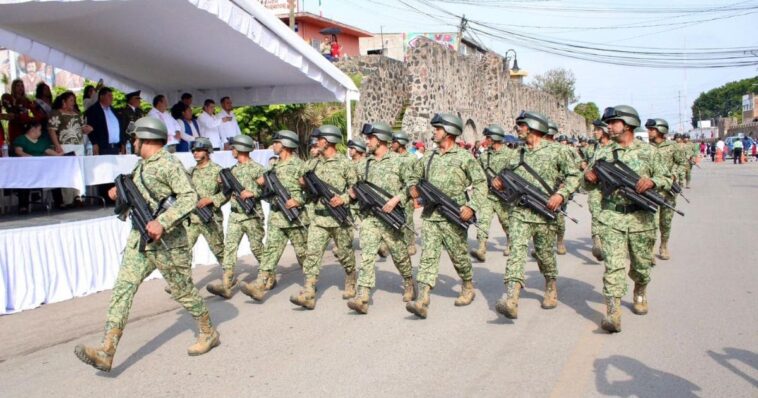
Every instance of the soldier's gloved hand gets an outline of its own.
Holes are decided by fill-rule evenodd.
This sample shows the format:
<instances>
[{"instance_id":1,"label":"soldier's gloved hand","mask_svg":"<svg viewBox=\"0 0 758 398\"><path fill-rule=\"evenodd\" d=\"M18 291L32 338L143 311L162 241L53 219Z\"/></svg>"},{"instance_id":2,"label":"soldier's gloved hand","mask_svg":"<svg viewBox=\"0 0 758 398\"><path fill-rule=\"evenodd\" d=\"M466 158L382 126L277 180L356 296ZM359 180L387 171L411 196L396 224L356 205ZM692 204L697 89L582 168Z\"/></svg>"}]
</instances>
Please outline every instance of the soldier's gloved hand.
<instances>
[{"instance_id":1,"label":"soldier's gloved hand","mask_svg":"<svg viewBox=\"0 0 758 398\"><path fill-rule=\"evenodd\" d=\"M243 190L240 195L240 199L245 200L249 198L254 198L255 196L253 193L247 190Z\"/></svg>"},{"instance_id":2,"label":"soldier's gloved hand","mask_svg":"<svg viewBox=\"0 0 758 398\"><path fill-rule=\"evenodd\" d=\"M335 194L329 202L330 206L333 207L338 207L344 204L344 202L340 196L336 195Z\"/></svg>"},{"instance_id":3,"label":"soldier's gloved hand","mask_svg":"<svg viewBox=\"0 0 758 398\"><path fill-rule=\"evenodd\" d=\"M555 194L550 197L550 198L547 203L547 208L554 212L557 211L560 207L564 200L563 196L559 194Z\"/></svg>"},{"instance_id":4,"label":"soldier's gloved hand","mask_svg":"<svg viewBox=\"0 0 758 398\"><path fill-rule=\"evenodd\" d=\"M420 195L419 191L417 190L416 186L412 186L409 190L410 196L414 199L418 199Z\"/></svg>"},{"instance_id":5,"label":"soldier's gloved hand","mask_svg":"<svg viewBox=\"0 0 758 398\"><path fill-rule=\"evenodd\" d=\"M154 220L148 223L146 227L149 237L155 241L159 241L164 233L164 228L158 221Z\"/></svg>"},{"instance_id":6,"label":"soldier's gloved hand","mask_svg":"<svg viewBox=\"0 0 758 398\"><path fill-rule=\"evenodd\" d=\"M382 210L386 213L391 213L394 209L400 202L401 201L401 197L400 196L396 196L392 198L383 206Z\"/></svg>"},{"instance_id":7,"label":"soldier's gloved hand","mask_svg":"<svg viewBox=\"0 0 758 398\"><path fill-rule=\"evenodd\" d=\"M593 171L595 170L589 170L585 172L585 179L590 183L594 184L596 183L598 179L597 174Z\"/></svg>"},{"instance_id":8,"label":"soldier's gloved hand","mask_svg":"<svg viewBox=\"0 0 758 398\"><path fill-rule=\"evenodd\" d=\"M636 192L641 194L642 193L648 190L654 188L655 184L651 179L642 177L639 181L638 181L635 188L636 188Z\"/></svg>"},{"instance_id":9,"label":"soldier's gloved hand","mask_svg":"<svg viewBox=\"0 0 758 398\"><path fill-rule=\"evenodd\" d=\"M203 208L207 206L212 205L213 203L212 199L208 198L203 198L199 200L196 206L198 208Z\"/></svg>"},{"instance_id":10,"label":"soldier's gloved hand","mask_svg":"<svg viewBox=\"0 0 758 398\"><path fill-rule=\"evenodd\" d=\"M300 206L300 203L294 199L291 198L287 200L287 201L285 204L285 208L288 209L296 208Z\"/></svg>"},{"instance_id":11,"label":"soldier's gloved hand","mask_svg":"<svg viewBox=\"0 0 758 398\"><path fill-rule=\"evenodd\" d=\"M492 185L496 190L501 191L505 188L502 180L500 177L496 177L492 179Z\"/></svg>"},{"instance_id":12,"label":"soldier's gloved hand","mask_svg":"<svg viewBox=\"0 0 758 398\"><path fill-rule=\"evenodd\" d=\"M255 180L255 181L259 186L263 186L265 184L265 180L263 176L260 177Z\"/></svg>"},{"instance_id":13,"label":"soldier's gloved hand","mask_svg":"<svg viewBox=\"0 0 758 398\"><path fill-rule=\"evenodd\" d=\"M117 197L117 188L114 186L108 190L108 197L113 201L115 201Z\"/></svg>"},{"instance_id":14,"label":"soldier's gloved hand","mask_svg":"<svg viewBox=\"0 0 758 398\"><path fill-rule=\"evenodd\" d=\"M460 217L462 221L466 222L470 220L474 215L474 210L467 206L463 206L460 211Z\"/></svg>"}]
</instances>

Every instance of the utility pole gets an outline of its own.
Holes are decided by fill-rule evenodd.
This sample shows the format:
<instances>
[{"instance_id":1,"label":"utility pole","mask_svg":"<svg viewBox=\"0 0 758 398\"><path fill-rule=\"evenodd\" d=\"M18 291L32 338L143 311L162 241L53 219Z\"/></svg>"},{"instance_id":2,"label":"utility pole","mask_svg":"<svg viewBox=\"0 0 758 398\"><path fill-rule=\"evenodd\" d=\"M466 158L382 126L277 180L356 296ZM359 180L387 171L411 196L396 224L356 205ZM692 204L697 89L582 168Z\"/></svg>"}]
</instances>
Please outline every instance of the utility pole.
<instances>
[{"instance_id":1,"label":"utility pole","mask_svg":"<svg viewBox=\"0 0 758 398\"><path fill-rule=\"evenodd\" d=\"M458 35L456 40L457 44L457 50L460 55L461 52L461 47L462 35L465 30L467 26L468 21L465 16L465 14L461 17L461 21L459 27Z\"/></svg>"},{"instance_id":2,"label":"utility pole","mask_svg":"<svg viewBox=\"0 0 758 398\"><path fill-rule=\"evenodd\" d=\"M681 98L681 91L678 91L678 107L679 123L679 127L680 133L683 133L683 124L682 117Z\"/></svg>"},{"instance_id":3,"label":"utility pole","mask_svg":"<svg viewBox=\"0 0 758 398\"><path fill-rule=\"evenodd\" d=\"M292 31L295 31L295 1L298 1L296 0L288 0L289 2L289 26Z\"/></svg>"}]
</instances>

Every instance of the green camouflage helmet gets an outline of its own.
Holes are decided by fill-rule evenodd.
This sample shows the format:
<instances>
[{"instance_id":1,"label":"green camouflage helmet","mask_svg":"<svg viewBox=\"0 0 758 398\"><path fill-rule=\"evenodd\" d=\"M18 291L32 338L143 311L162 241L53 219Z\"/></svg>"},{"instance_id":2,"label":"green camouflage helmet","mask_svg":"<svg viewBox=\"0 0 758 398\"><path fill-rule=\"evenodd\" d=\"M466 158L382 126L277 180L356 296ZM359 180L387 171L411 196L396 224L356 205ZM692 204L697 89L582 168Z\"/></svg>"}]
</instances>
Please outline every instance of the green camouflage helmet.
<instances>
[{"instance_id":1,"label":"green camouflage helmet","mask_svg":"<svg viewBox=\"0 0 758 398\"><path fill-rule=\"evenodd\" d=\"M457 116L453 114L447 113L436 113L431 120L431 125L434 127L439 127L443 128L446 133L454 136L458 136L462 134L463 127L463 123L461 119Z\"/></svg>"},{"instance_id":2,"label":"green camouflage helmet","mask_svg":"<svg viewBox=\"0 0 758 398\"><path fill-rule=\"evenodd\" d=\"M235 149L240 152L252 152L254 149L254 142L252 138L243 134L241 134L234 137L229 140L230 145Z\"/></svg>"},{"instance_id":3,"label":"green camouflage helmet","mask_svg":"<svg viewBox=\"0 0 758 398\"><path fill-rule=\"evenodd\" d=\"M398 130L393 134L392 139L393 143L395 141L399 143L401 146L405 146L410 142L410 138L408 134L404 131L402 130Z\"/></svg>"},{"instance_id":4,"label":"green camouflage helmet","mask_svg":"<svg viewBox=\"0 0 758 398\"><path fill-rule=\"evenodd\" d=\"M348 141L348 148L352 148L358 151L358 152L365 153L367 149L365 143L361 138L357 137L356 138Z\"/></svg>"},{"instance_id":5,"label":"green camouflage helmet","mask_svg":"<svg viewBox=\"0 0 758 398\"><path fill-rule=\"evenodd\" d=\"M279 130L274 136L272 142L280 142L285 148L295 149L299 147L299 139L298 134L294 132L289 130Z\"/></svg>"},{"instance_id":6,"label":"green camouflage helmet","mask_svg":"<svg viewBox=\"0 0 758 398\"><path fill-rule=\"evenodd\" d=\"M209 154L213 152L213 147L211 142L208 138L202 137L198 137L192 142L191 147L192 152L200 150L206 150Z\"/></svg>"},{"instance_id":7,"label":"green camouflage helmet","mask_svg":"<svg viewBox=\"0 0 758 398\"><path fill-rule=\"evenodd\" d=\"M517 125L522 123L527 125L530 128L528 129L540 132L544 134L549 134L549 123L548 118L543 115L539 113L535 112L522 111L516 119Z\"/></svg>"},{"instance_id":8,"label":"green camouflage helmet","mask_svg":"<svg viewBox=\"0 0 758 398\"><path fill-rule=\"evenodd\" d=\"M638 112L633 107L626 105L616 105L618 106L606 108L603 114L602 119L603 122L608 123L614 120L621 120L628 126L635 128L640 126L641 124L640 118Z\"/></svg>"},{"instance_id":9,"label":"green camouflage helmet","mask_svg":"<svg viewBox=\"0 0 758 398\"><path fill-rule=\"evenodd\" d=\"M328 142L332 144L336 144L342 142L342 133L340 129L336 126L332 125L323 125L318 128L314 130L312 136L315 136L319 138L324 138Z\"/></svg>"},{"instance_id":10,"label":"green camouflage helmet","mask_svg":"<svg viewBox=\"0 0 758 398\"><path fill-rule=\"evenodd\" d=\"M559 142L568 142L568 137L565 135L562 134L558 136L556 140Z\"/></svg>"},{"instance_id":11,"label":"green camouflage helmet","mask_svg":"<svg viewBox=\"0 0 758 398\"><path fill-rule=\"evenodd\" d=\"M363 125L361 132L362 134L367 136L372 135L376 136L380 141L387 142L391 142L393 134L391 126L387 123L379 121L371 124L367 123Z\"/></svg>"},{"instance_id":12,"label":"green camouflage helmet","mask_svg":"<svg viewBox=\"0 0 758 398\"><path fill-rule=\"evenodd\" d=\"M593 126L596 128L600 128L603 132L605 134L609 134L608 127L608 125L603 121L599 119L594 121L593 122Z\"/></svg>"},{"instance_id":13,"label":"green camouflage helmet","mask_svg":"<svg viewBox=\"0 0 758 398\"><path fill-rule=\"evenodd\" d=\"M499 142L504 141L505 135L505 131L499 125L495 124L491 124L484 128L483 134L485 137L489 137L492 141Z\"/></svg>"},{"instance_id":14,"label":"green camouflage helmet","mask_svg":"<svg viewBox=\"0 0 758 398\"><path fill-rule=\"evenodd\" d=\"M666 120L659 118L649 119L645 122L645 127L649 129L656 129L660 134L665 136L669 130L669 126Z\"/></svg>"},{"instance_id":15,"label":"green camouflage helmet","mask_svg":"<svg viewBox=\"0 0 758 398\"><path fill-rule=\"evenodd\" d=\"M559 133L558 127L556 123L551 120L548 120L548 132L547 134L554 137L558 135Z\"/></svg>"},{"instance_id":16,"label":"green camouflage helmet","mask_svg":"<svg viewBox=\"0 0 758 398\"><path fill-rule=\"evenodd\" d=\"M156 118L147 116L139 119L133 124L130 123L128 131L130 135L133 135L140 139L155 140L162 140L166 141L168 136L166 126L164 122Z\"/></svg>"},{"instance_id":17,"label":"green camouflage helmet","mask_svg":"<svg viewBox=\"0 0 758 398\"><path fill-rule=\"evenodd\" d=\"M578 138L578 142L580 143L584 143L588 141L587 137L583 136L579 136Z\"/></svg>"}]
</instances>

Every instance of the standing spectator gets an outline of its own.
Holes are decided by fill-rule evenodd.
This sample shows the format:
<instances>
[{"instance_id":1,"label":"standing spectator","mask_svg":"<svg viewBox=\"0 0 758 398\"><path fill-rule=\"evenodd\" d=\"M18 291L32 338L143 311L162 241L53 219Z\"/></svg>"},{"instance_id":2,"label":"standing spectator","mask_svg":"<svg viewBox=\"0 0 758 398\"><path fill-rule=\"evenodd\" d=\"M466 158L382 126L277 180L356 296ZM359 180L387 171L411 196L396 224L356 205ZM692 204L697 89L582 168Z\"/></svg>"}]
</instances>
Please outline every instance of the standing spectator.
<instances>
[{"instance_id":1,"label":"standing spectator","mask_svg":"<svg viewBox=\"0 0 758 398\"><path fill-rule=\"evenodd\" d=\"M706 156L707 150L707 144L704 142L706 141L701 141L700 146L700 152L702 156Z\"/></svg>"},{"instance_id":2,"label":"standing spectator","mask_svg":"<svg viewBox=\"0 0 758 398\"><path fill-rule=\"evenodd\" d=\"M2 120L12 120L12 115L7 113L3 113L4 107L0 105L0 148L4 148L2 152L0 152L0 157L7 156L5 147L5 131L3 125Z\"/></svg>"},{"instance_id":3,"label":"standing spectator","mask_svg":"<svg viewBox=\"0 0 758 398\"><path fill-rule=\"evenodd\" d=\"M100 90L103 86L103 81L101 78L98 82L96 88L91 85L85 85L83 92L83 105L85 113L91 106L98 102L98 94Z\"/></svg>"},{"instance_id":4,"label":"standing spectator","mask_svg":"<svg viewBox=\"0 0 758 398\"><path fill-rule=\"evenodd\" d=\"M229 140L234 137L242 134L235 116L232 111L233 106L231 98L227 96L220 99L222 109L216 117L216 118L222 121L221 125L219 127L219 131L225 150L231 150Z\"/></svg>"},{"instance_id":5,"label":"standing spectator","mask_svg":"<svg viewBox=\"0 0 758 398\"><path fill-rule=\"evenodd\" d=\"M153 109L151 109L147 116L155 118L162 121L166 126L168 133L168 139L166 145L166 150L172 153L176 151L176 147L181 137L180 132L181 132L181 128L176 121L167 110L168 108L168 101L165 95L159 94L154 97L153 102Z\"/></svg>"},{"instance_id":6,"label":"standing spectator","mask_svg":"<svg viewBox=\"0 0 758 398\"><path fill-rule=\"evenodd\" d=\"M92 131L88 136L92 145L93 155L116 155L121 153L125 153L121 140L121 127L119 119L112 107L113 97L112 89L108 87L102 87L98 92L98 102L88 108L85 113L86 123L92 127Z\"/></svg>"},{"instance_id":7,"label":"standing spectator","mask_svg":"<svg viewBox=\"0 0 758 398\"><path fill-rule=\"evenodd\" d=\"M742 140L743 148L741 159L741 163L743 158L745 163L748 161L748 154L750 153L752 145L752 141L748 136L744 136Z\"/></svg>"},{"instance_id":8,"label":"standing spectator","mask_svg":"<svg viewBox=\"0 0 758 398\"><path fill-rule=\"evenodd\" d=\"M53 109L48 122L49 136L51 141L58 144L53 144L54 150L58 153L64 153L73 152L76 156L81 156L85 155L84 141L84 136L92 131L92 127L85 124L76 104L76 97L74 93L70 91L66 91L57 97L53 103ZM64 208L73 204L82 205L79 197L80 193L77 189L65 188L61 190L61 202Z\"/></svg>"},{"instance_id":9,"label":"standing spectator","mask_svg":"<svg viewBox=\"0 0 758 398\"><path fill-rule=\"evenodd\" d=\"M423 142L419 141L414 144L414 145L416 149L416 153L415 154L418 159L420 159L424 156L425 152L425 146Z\"/></svg>"},{"instance_id":10,"label":"standing spectator","mask_svg":"<svg viewBox=\"0 0 758 398\"><path fill-rule=\"evenodd\" d=\"M197 121L193 117L192 108L181 101L178 105L181 111L180 118L176 120L181 129L180 132L181 141L177 144L176 152L189 152L191 143L199 136L199 126Z\"/></svg>"},{"instance_id":11,"label":"standing spectator","mask_svg":"<svg viewBox=\"0 0 758 398\"><path fill-rule=\"evenodd\" d=\"M715 162L716 150L716 143L714 140L709 146L709 154L711 158L712 162Z\"/></svg>"},{"instance_id":12,"label":"standing spectator","mask_svg":"<svg viewBox=\"0 0 758 398\"><path fill-rule=\"evenodd\" d=\"M200 129L200 136L207 138L211 141L214 150L219 150L223 147L222 142L222 138L220 134L219 127L223 121L218 119L215 117L216 111L216 103L211 99L206 99L203 106L203 110L197 119Z\"/></svg>"},{"instance_id":13,"label":"standing spectator","mask_svg":"<svg viewBox=\"0 0 758 398\"><path fill-rule=\"evenodd\" d=\"M25 86L21 79L15 79L11 85L11 93L2 95L2 102L8 114L9 121L8 126L8 134L9 152L11 156L15 156L15 152L12 147L16 139L25 133L26 124L36 119L31 113L31 109L34 105L26 96Z\"/></svg>"},{"instance_id":14,"label":"standing spectator","mask_svg":"<svg viewBox=\"0 0 758 398\"><path fill-rule=\"evenodd\" d=\"M23 129L25 133L13 140L15 155L19 157L40 156L48 155L49 156L60 156L63 152L58 152L53 149L50 141L42 136L42 126L39 121L33 120L25 124ZM26 189L19 189L15 191L18 195L19 213L23 213L28 212L30 190Z\"/></svg>"},{"instance_id":15,"label":"standing spectator","mask_svg":"<svg viewBox=\"0 0 758 398\"><path fill-rule=\"evenodd\" d=\"M336 35L332 35L331 46L331 50L330 54L333 58L332 61L336 61L340 59L342 56L342 47L339 43Z\"/></svg>"},{"instance_id":16,"label":"standing spectator","mask_svg":"<svg viewBox=\"0 0 758 398\"><path fill-rule=\"evenodd\" d=\"M139 119L144 116L144 113L140 106L141 102L141 96L140 98L141 91L140 90L126 94L126 106L119 111L120 123L121 141L125 144L129 142L133 152L134 146L134 138L128 135L126 131L131 123L135 123Z\"/></svg>"},{"instance_id":17,"label":"standing spectator","mask_svg":"<svg viewBox=\"0 0 758 398\"><path fill-rule=\"evenodd\" d=\"M324 36L324 37L321 43L320 42L319 50L322 55L330 61L334 61L333 60L331 53L331 41L329 37L328 36Z\"/></svg>"},{"instance_id":18,"label":"standing spectator","mask_svg":"<svg viewBox=\"0 0 758 398\"><path fill-rule=\"evenodd\" d=\"M59 144L54 141L52 141L48 135L48 119L52 112L52 93L49 86L43 82L37 84L35 91L35 101L32 110L36 120L40 122L42 126L42 136L48 138L56 147L56 151L60 150Z\"/></svg>"},{"instance_id":19,"label":"standing spectator","mask_svg":"<svg viewBox=\"0 0 758 398\"><path fill-rule=\"evenodd\" d=\"M719 139L716 144L716 162L723 162L725 158L725 154L724 150L725 148L725 144L723 140Z\"/></svg>"},{"instance_id":20,"label":"standing spectator","mask_svg":"<svg viewBox=\"0 0 758 398\"><path fill-rule=\"evenodd\" d=\"M755 161L758 161L758 143L756 142L754 142L752 146L752 154L755 159Z\"/></svg>"},{"instance_id":21,"label":"standing spectator","mask_svg":"<svg viewBox=\"0 0 758 398\"><path fill-rule=\"evenodd\" d=\"M738 138L734 140L733 145L733 164L742 164L742 163L743 141Z\"/></svg>"}]
</instances>

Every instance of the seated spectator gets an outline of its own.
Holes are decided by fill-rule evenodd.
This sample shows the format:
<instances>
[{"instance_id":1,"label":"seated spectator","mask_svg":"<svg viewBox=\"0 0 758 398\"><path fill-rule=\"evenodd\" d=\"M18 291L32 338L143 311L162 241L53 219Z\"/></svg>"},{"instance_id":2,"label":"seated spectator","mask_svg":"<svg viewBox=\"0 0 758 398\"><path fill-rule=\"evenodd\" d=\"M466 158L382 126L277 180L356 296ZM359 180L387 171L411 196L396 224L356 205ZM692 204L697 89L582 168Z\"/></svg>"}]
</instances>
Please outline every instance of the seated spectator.
<instances>
[{"instance_id":1,"label":"seated spectator","mask_svg":"<svg viewBox=\"0 0 758 398\"><path fill-rule=\"evenodd\" d=\"M92 127L85 124L83 116L80 113L76 101L75 93L67 91L58 96L53 103L53 110L48 123L49 134L51 141L60 143L57 146L53 143L55 152L69 153L73 153L78 156L85 156L84 136L88 134L92 131ZM61 190L61 197L63 206L67 207L72 205L81 206L80 194L78 190L70 188L65 188Z\"/></svg>"},{"instance_id":2,"label":"seated spectator","mask_svg":"<svg viewBox=\"0 0 758 398\"><path fill-rule=\"evenodd\" d=\"M16 138L14 142L14 147L15 155L19 157L42 156L60 156L63 152L57 152L53 149L50 141L41 137L42 133L42 124L38 121L31 121L25 125L24 134ZM19 213L28 212L30 190L24 189L20 189L15 191L17 192L19 203Z\"/></svg>"},{"instance_id":3,"label":"seated spectator","mask_svg":"<svg viewBox=\"0 0 758 398\"><path fill-rule=\"evenodd\" d=\"M8 114L9 121L8 124L8 140L10 156L15 156L15 152L12 147L13 144L18 137L24 134L25 125L35 119L31 112L32 107L35 105L27 98L25 86L21 79L15 79L11 84L11 89L9 94L3 94L2 99L3 106Z\"/></svg>"},{"instance_id":4,"label":"seated spectator","mask_svg":"<svg viewBox=\"0 0 758 398\"><path fill-rule=\"evenodd\" d=\"M342 56L342 47L339 43L337 39L336 35L332 35L331 46L331 51L330 53L333 61L339 60Z\"/></svg>"},{"instance_id":5,"label":"seated spectator","mask_svg":"<svg viewBox=\"0 0 758 398\"><path fill-rule=\"evenodd\" d=\"M180 101L177 105L180 109L180 118L177 119L177 123L181 126L180 135L181 139L176 148L176 152L190 152L190 143L195 140L195 138L200 136L199 131L199 126L197 120L193 118L192 108Z\"/></svg>"}]
</instances>

